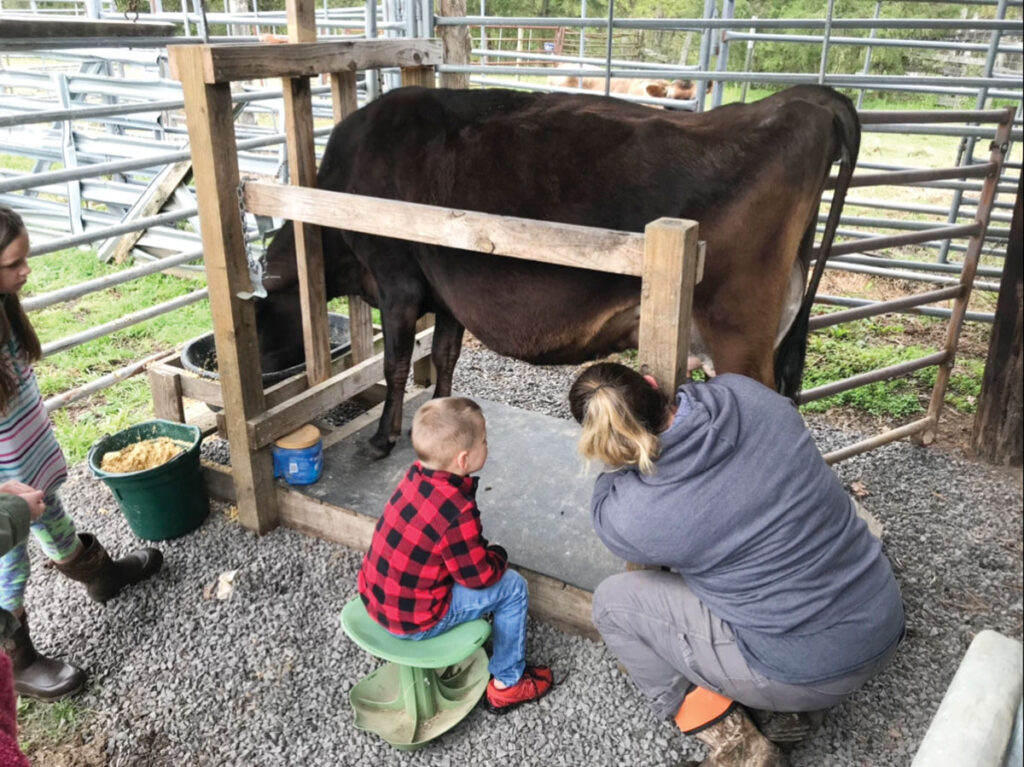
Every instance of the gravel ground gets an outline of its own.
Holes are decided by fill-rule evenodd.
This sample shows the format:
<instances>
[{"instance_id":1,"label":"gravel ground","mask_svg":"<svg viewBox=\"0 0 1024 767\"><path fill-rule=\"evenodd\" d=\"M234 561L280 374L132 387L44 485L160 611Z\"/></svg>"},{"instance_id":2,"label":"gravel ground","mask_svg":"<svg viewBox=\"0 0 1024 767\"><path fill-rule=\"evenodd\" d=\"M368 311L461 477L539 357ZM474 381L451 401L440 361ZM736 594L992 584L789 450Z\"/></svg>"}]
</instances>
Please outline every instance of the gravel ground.
<instances>
[{"instance_id":1,"label":"gravel ground","mask_svg":"<svg viewBox=\"0 0 1024 767\"><path fill-rule=\"evenodd\" d=\"M216 504L207 522L195 534L161 544L167 561L161 573L104 606L89 602L82 588L42 565L36 550L27 603L39 649L79 662L91 671L91 682L78 700L87 710L83 732L86 742L105 738L109 765L132 767L328 765L510 765L614 767L676 765L683 758L701 758L701 747L681 735L671 723L657 720L602 646L531 620L527 656L550 664L568 680L543 701L498 718L478 707L461 725L423 751L403 753L354 728L346 695L353 683L373 669L375 661L348 641L338 625L339 608L354 594L360 553L280 528L259 540L230 519L225 508ZM793 767L906 767L973 635L987 627L1019 639L1022 632L1022 499L1019 473L997 471L940 451L898 442L838 466L844 483L859 482L868 494L860 500L884 523L886 547L904 591L911 634L889 669L845 704L829 713L821 732L792 750ZM574 368L534 368L467 347L456 375L456 391L568 417L565 396ZM74 468L62 496L82 531L94 531L113 553L138 545L108 491L81 465ZM855 438L816 422L811 426L823 451ZM211 594L220 573L238 570L230 598L221 601Z\"/></svg>"}]
</instances>

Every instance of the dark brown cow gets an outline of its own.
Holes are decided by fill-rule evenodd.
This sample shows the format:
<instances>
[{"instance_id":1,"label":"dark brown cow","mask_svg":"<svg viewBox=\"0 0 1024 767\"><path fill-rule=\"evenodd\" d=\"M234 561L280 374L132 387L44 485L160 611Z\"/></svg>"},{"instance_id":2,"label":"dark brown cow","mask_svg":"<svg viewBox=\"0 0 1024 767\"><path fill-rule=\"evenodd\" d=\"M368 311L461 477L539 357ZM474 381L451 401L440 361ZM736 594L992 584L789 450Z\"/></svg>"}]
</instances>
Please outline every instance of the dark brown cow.
<instances>
[{"instance_id":1,"label":"dark brown cow","mask_svg":"<svg viewBox=\"0 0 1024 767\"><path fill-rule=\"evenodd\" d=\"M653 110L617 99L584 95L527 93L501 90L396 89L352 115L333 130L318 175L319 188L476 211L638 232L659 216L695 219L707 244L704 276L694 295L694 326L717 371L744 373L793 397L799 388L810 306L819 268L801 304L821 194L834 161L842 158L839 187L823 240L826 255L859 146L859 123L849 99L828 88L800 85L750 105L729 105L704 113ZM417 318L431 311L437 315L432 351L438 374L435 396L447 396L466 327L493 351L537 364L575 363L637 345L640 279L490 255L470 253L326 228L323 235L328 297L356 292L380 308L385 338L386 404L371 449L386 455L401 430L401 408ZM264 370L292 364L303 352L295 340L300 323L292 230L287 224L268 249L268 298L257 305Z\"/></svg>"}]
</instances>

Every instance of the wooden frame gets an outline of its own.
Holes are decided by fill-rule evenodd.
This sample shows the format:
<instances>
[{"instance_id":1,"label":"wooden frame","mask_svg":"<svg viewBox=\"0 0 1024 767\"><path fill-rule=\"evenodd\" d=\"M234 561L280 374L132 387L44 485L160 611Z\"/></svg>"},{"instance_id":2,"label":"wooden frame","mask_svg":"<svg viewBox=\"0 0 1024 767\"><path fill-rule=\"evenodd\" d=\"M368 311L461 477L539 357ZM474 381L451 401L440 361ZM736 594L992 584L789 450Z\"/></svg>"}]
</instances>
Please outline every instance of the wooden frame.
<instances>
[{"instance_id":1,"label":"wooden frame","mask_svg":"<svg viewBox=\"0 0 1024 767\"><path fill-rule=\"evenodd\" d=\"M673 390L685 379L693 285L699 278L702 255L695 222L664 218L650 223L644 235L478 213L316 190L309 75L329 73L336 120L355 110L355 71L400 65L403 85L433 86L441 53L437 42L403 40L314 43L312 6L301 0L289 4L289 43L284 45L174 46L168 49L174 76L182 80L221 381L204 380L185 372L173 356L149 368L157 416L184 419L183 396L223 407L221 422L230 444L232 468L204 466L211 495L235 502L242 525L261 534L281 524L365 550L376 520L350 510L328 506L272 481L270 447L273 441L340 402L368 391L377 393L383 373L383 352L377 353L367 305L351 300L352 353L333 364L330 360L319 226L325 225L456 248L641 277L640 359L666 390ZM292 219L295 229L307 372L263 390L253 304L238 296L252 293L236 192L241 188L241 204L249 212ZM232 79L285 77L286 126L292 187L253 182L240 186L229 89ZM530 581L533 613L564 627L596 638L590 617L590 593L537 573L522 571ZM433 377L429 356L433 323L420 321L413 356L415 381L424 385ZM379 408L324 439L331 444L379 415Z\"/></svg>"}]
</instances>

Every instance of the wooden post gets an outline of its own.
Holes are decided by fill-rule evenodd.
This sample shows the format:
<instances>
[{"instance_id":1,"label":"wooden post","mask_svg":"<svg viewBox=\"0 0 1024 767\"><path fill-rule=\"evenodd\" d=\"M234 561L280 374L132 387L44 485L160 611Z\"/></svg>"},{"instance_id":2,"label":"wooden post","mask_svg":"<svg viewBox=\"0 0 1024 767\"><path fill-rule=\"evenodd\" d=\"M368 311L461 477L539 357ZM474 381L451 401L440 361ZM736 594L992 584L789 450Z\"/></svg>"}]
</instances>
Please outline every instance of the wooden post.
<instances>
[{"instance_id":1,"label":"wooden post","mask_svg":"<svg viewBox=\"0 0 1024 767\"><path fill-rule=\"evenodd\" d=\"M245 246L237 194L239 179L233 113L229 83L204 84L203 70L203 46L172 46L169 51L183 89L201 229L227 431L240 520L245 527L263 534L277 525L277 504L273 484L270 448L252 450L246 420L265 410L254 308L252 302L240 299L237 294L251 290Z\"/></svg>"},{"instance_id":2,"label":"wooden post","mask_svg":"<svg viewBox=\"0 0 1024 767\"><path fill-rule=\"evenodd\" d=\"M445 63L450 64L466 65L470 64L471 39L468 26L441 26L438 33L443 45ZM450 17L467 17L466 0L440 0L440 15ZM468 89L470 85L470 77L468 73L441 73L441 87L450 88Z\"/></svg>"},{"instance_id":3,"label":"wooden post","mask_svg":"<svg viewBox=\"0 0 1024 767\"><path fill-rule=\"evenodd\" d=\"M331 376L330 341L326 305L326 294L321 235L319 227L294 221L294 235L299 284L307 381L311 387ZM283 89L290 184L298 186L316 187L316 168L310 81L308 77L284 78ZM291 0L287 3L288 37L290 43L316 42L314 0Z\"/></svg>"},{"instance_id":4,"label":"wooden post","mask_svg":"<svg viewBox=\"0 0 1024 767\"><path fill-rule=\"evenodd\" d=\"M1024 366L1022 362L1022 323L1024 319L1024 278L1021 271L1024 258L1024 228L1022 209L1023 178L1019 185L1015 203L997 305L995 323L993 328L972 437L972 447L978 456L994 464L1021 466L1024 453L1022 446L1024 399Z\"/></svg>"},{"instance_id":5,"label":"wooden post","mask_svg":"<svg viewBox=\"0 0 1024 767\"><path fill-rule=\"evenodd\" d=\"M641 363L670 397L686 379L689 350L693 290L702 270L702 249L698 242L698 224L693 221L663 218L648 224L645 230L645 246L642 281L638 356Z\"/></svg>"},{"instance_id":6,"label":"wooden post","mask_svg":"<svg viewBox=\"0 0 1024 767\"><path fill-rule=\"evenodd\" d=\"M435 87L435 71L433 67L402 67L401 72L402 86L411 86L416 85L424 87ZM430 357L426 357L413 364L413 378L415 383L422 386L430 386L436 382L436 370ZM416 329L417 333L434 325L433 315L429 314L417 320Z\"/></svg>"},{"instance_id":7,"label":"wooden post","mask_svg":"<svg viewBox=\"0 0 1024 767\"><path fill-rule=\"evenodd\" d=\"M686 380L689 351L692 304L694 286L701 278L703 266L703 244L698 242L698 222L678 219L660 218L645 227L645 245L642 277L638 358L643 371L654 377L662 391L672 399L677 388ZM652 569L633 563L627 562L627 570Z\"/></svg>"},{"instance_id":8,"label":"wooden post","mask_svg":"<svg viewBox=\"0 0 1024 767\"><path fill-rule=\"evenodd\" d=\"M357 364L374 355L371 307L358 296L350 294L348 298L349 306L349 328L353 362ZM330 78L332 95L333 115L335 122L339 123L358 109L356 75L355 71L345 71L331 74Z\"/></svg>"},{"instance_id":9,"label":"wooden post","mask_svg":"<svg viewBox=\"0 0 1024 767\"><path fill-rule=\"evenodd\" d=\"M177 373L170 375L164 375L157 372L154 368L150 368L147 373L153 400L154 415L156 418L184 423L185 417L182 395L181 376Z\"/></svg>"}]
</instances>

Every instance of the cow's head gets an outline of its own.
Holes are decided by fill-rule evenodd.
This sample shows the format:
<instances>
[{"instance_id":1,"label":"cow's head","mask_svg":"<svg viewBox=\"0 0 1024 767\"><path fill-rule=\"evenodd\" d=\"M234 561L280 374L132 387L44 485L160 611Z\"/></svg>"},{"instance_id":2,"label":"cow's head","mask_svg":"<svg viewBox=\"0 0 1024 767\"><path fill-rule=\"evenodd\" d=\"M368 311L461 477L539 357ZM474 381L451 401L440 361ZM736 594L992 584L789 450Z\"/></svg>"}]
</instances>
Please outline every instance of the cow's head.
<instances>
[{"instance_id":1,"label":"cow's head","mask_svg":"<svg viewBox=\"0 0 1024 767\"><path fill-rule=\"evenodd\" d=\"M256 301L256 318L262 369L264 373L281 370L302 362L304 357L301 310L295 252L294 232L291 222L286 222L267 248L264 282L268 297ZM322 233L326 294L327 300L342 295L358 295L376 306L376 285L371 273L357 260L344 242L341 231L323 228Z\"/></svg>"}]
</instances>

